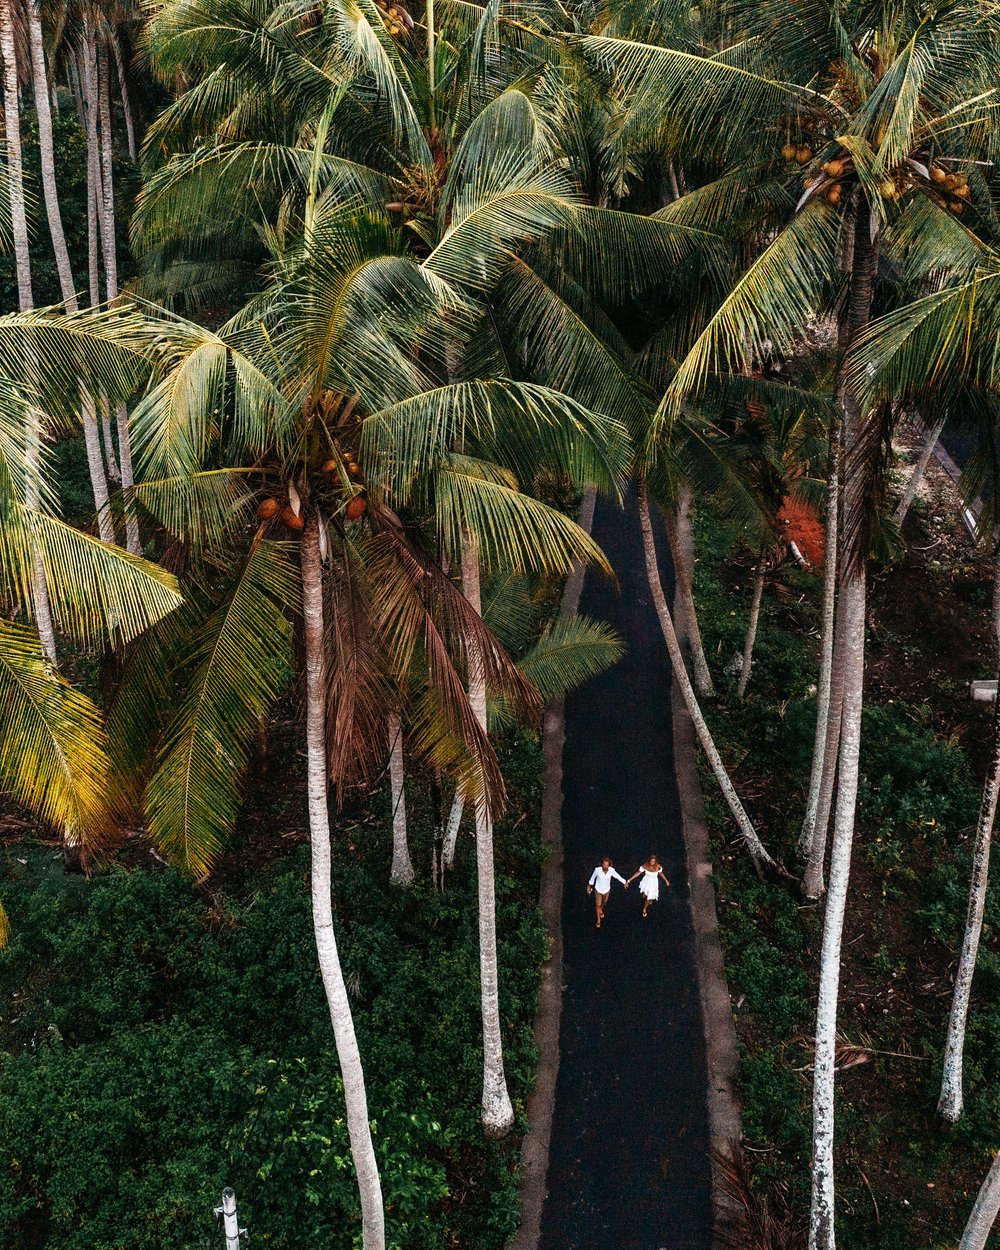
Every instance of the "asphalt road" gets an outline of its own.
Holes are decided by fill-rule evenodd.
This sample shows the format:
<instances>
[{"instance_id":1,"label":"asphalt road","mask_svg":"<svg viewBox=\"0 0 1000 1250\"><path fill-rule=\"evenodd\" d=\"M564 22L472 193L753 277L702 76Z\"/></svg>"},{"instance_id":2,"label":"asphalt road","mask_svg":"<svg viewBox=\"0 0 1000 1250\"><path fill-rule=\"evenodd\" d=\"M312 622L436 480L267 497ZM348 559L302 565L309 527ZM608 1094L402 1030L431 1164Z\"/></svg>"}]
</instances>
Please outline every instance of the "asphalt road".
<instances>
[{"instance_id":1,"label":"asphalt road","mask_svg":"<svg viewBox=\"0 0 1000 1250\"><path fill-rule=\"evenodd\" d=\"M645 577L635 500L625 512L599 503L593 533L616 567L621 590L595 574L588 575L580 611L611 622L625 638L629 652L618 665L567 700L563 822L565 872L563 916L564 974L561 1050L540 1250L709 1250L711 1217L705 1054L685 874L684 844L673 768L669 663ZM594 865L607 853L626 879L651 852L657 854L672 884L643 921L637 880L627 892L615 882L601 931L595 929L593 901L585 889Z\"/></svg>"}]
</instances>

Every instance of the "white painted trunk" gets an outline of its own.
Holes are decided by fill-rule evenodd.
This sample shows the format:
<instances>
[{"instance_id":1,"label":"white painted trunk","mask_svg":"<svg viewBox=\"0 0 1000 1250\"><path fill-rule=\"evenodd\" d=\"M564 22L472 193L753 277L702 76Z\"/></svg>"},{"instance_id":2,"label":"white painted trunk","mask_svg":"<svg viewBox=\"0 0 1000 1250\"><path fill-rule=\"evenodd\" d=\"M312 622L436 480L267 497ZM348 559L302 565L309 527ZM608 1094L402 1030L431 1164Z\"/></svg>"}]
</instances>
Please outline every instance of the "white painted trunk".
<instances>
[{"instance_id":1,"label":"white painted trunk","mask_svg":"<svg viewBox=\"0 0 1000 1250\"><path fill-rule=\"evenodd\" d=\"M87 137L88 211L88 273L90 306L95 307L101 303L99 277L101 223L103 216L103 191L101 186L96 75L94 45L92 32L87 22L79 54L79 78L81 83L83 103L83 122Z\"/></svg>"},{"instance_id":2,"label":"white painted trunk","mask_svg":"<svg viewBox=\"0 0 1000 1250\"><path fill-rule=\"evenodd\" d=\"M835 790L841 738L845 674L845 658L844 647L845 631L844 620L846 601L841 597L837 604L832 663L830 705L824 754L824 761L815 826L802 883L802 893L806 898L818 899L824 891L824 868L829 828Z\"/></svg>"},{"instance_id":3,"label":"white painted trunk","mask_svg":"<svg viewBox=\"0 0 1000 1250\"><path fill-rule=\"evenodd\" d=\"M842 586L841 595L845 601L844 622L844 692L837 801L821 953L814 1061L812 1193L808 1250L835 1250L834 1168L835 1056L841 951L853 841L859 769L864 668L866 578L863 571Z\"/></svg>"},{"instance_id":4,"label":"white painted trunk","mask_svg":"<svg viewBox=\"0 0 1000 1250\"><path fill-rule=\"evenodd\" d=\"M461 789L457 789L450 809L444 838L443 857L445 868L450 871L454 866L458 836L465 807L465 797Z\"/></svg>"},{"instance_id":5,"label":"white painted trunk","mask_svg":"<svg viewBox=\"0 0 1000 1250\"><path fill-rule=\"evenodd\" d=\"M821 614L820 657L817 691L817 710L813 752L805 816L797 847L798 857L804 861L810 858L818 812L829 738L835 623L838 530L840 500L840 421L836 418L831 432L828 466L824 552L824 569Z\"/></svg>"},{"instance_id":6,"label":"white painted trunk","mask_svg":"<svg viewBox=\"0 0 1000 1250\"><path fill-rule=\"evenodd\" d=\"M23 175L18 74L11 0L0 0L0 57L2 65L8 189L14 247L16 276L20 312L33 309L33 297ZM33 609L37 629L44 652L51 663L56 661L55 635L45 575L40 555L35 554L31 573ZM31 408L26 419L25 439L26 473L25 502L30 509L38 509L40 505L39 448L41 433L41 414Z\"/></svg>"},{"instance_id":7,"label":"white painted trunk","mask_svg":"<svg viewBox=\"0 0 1000 1250\"><path fill-rule=\"evenodd\" d=\"M384 1212L381 1187L370 1127L363 1070L348 996L339 957L333 921L331 843L329 819L326 732L326 668L322 570L316 516L310 516L302 537L301 558L306 674L306 719L309 823L311 850L311 891L314 931L320 970L329 1008L344 1087L348 1131L359 1185L364 1250L385 1250Z\"/></svg>"},{"instance_id":8,"label":"white painted trunk","mask_svg":"<svg viewBox=\"0 0 1000 1250\"><path fill-rule=\"evenodd\" d=\"M704 751L732 815L746 844L755 867L759 871L765 866L775 868L775 862L762 844L733 786L707 726L685 666L661 582L646 486L642 484L639 489L639 506L648 581L676 680L693 723L700 745Z\"/></svg>"},{"instance_id":9,"label":"white painted trunk","mask_svg":"<svg viewBox=\"0 0 1000 1250\"><path fill-rule=\"evenodd\" d=\"M484 1058L482 1104L482 1120L486 1133L491 1136L503 1136L513 1127L514 1115L505 1078L499 1006L494 857L492 819L486 796L482 789L475 803L475 822L477 861L481 992ZM487 694L483 658L474 644L470 644L468 652L468 680L470 705L482 729L487 730ZM463 529L462 540L462 592L476 612L481 615L481 600L479 554L472 536Z\"/></svg>"},{"instance_id":10,"label":"white painted trunk","mask_svg":"<svg viewBox=\"0 0 1000 1250\"><path fill-rule=\"evenodd\" d=\"M944 1123L955 1124L963 1111L963 1055L969 1005L983 922L988 882L992 835L1000 789L1000 697L995 702L993 729L993 753L982 796L977 824L965 930L952 998L944 1056L942 1085L937 1110Z\"/></svg>"},{"instance_id":11,"label":"white painted trunk","mask_svg":"<svg viewBox=\"0 0 1000 1250\"><path fill-rule=\"evenodd\" d=\"M749 619L743 654L740 676L737 689L737 697L742 700L745 694L751 672L754 648L758 627L766 570L764 557L762 556L755 575Z\"/></svg>"},{"instance_id":12,"label":"white painted trunk","mask_svg":"<svg viewBox=\"0 0 1000 1250\"><path fill-rule=\"evenodd\" d=\"M389 770L392 811L393 851L390 878L392 884L402 886L411 885L414 879L414 872L408 848L407 819L405 796L405 773L402 722L398 711L391 711L387 717L387 731L390 751L389 760Z\"/></svg>"},{"instance_id":13,"label":"white painted trunk","mask_svg":"<svg viewBox=\"0 0 1000 1250\"><path fill-rule=\"evenodd\" d=\"M69 312L77 312L79 305L62 219L55 166L52 121L40 10L34 3L28 3L28 14L33 86L38 126L43 193L62 299ZM95 404L92 395L84 391L81 396L81 416L90 477L98 522L98 531L102 541L113 543L115 539L109 505L108 483L101 454Z\"/></svg>"},{"instance_id":14,"label":"white painted trunk","mask_svg":"<svg viewBox=\"0 0 1000 1250\"><path fill-rule=\"evenodd\" d=\"M100 139L101 198L104 212L99 215L102 234L102 253L104 261L107 297L110 302L118 296L117 249L113 167L113 142L110 100L110 78L106 48L101 43L96 50L96 67L97 115Z\"/></svg>"},{"instance_id":15,"label":"white painted trunk","mask_svg":"<svg viewBox=\"0 0 1000 1250\"><path fill-rule=\"evenodd\" d=\"M894 519L901 528L904 523L908 512L926 472L930 460L944 427L946 417L942 416L930 432L905 487L904 492L894 513Z\"/></svg>"},{"instance_id":16,"label":"white painted trunk","mask_svg":"<svg viewBox=\"0 0 1000 1250\"><path fill-rule=\"evenodd\" d=\"M686 643L691 657L695 690L700 698L715 698L715 689L703 647L693 590L694 546L691 518L692 497L690 487L684 486L679 493L676 513L667 512L664 517L673 561L677 592L683 611L683 624L678 637Z\"/></svg>"},{"instance_id":17,"label":"white painted trunk","mask_svg":"<svg viewBox=\"0 0 1000 1250\"><path fill-rule=\"evenodd\" d=\"M1000 1152L994 1158L991 1168L978 1194L971 1214L957 1250L985 1250L987 1240L1000 1212Z\"/></svg>"}]
</instances>

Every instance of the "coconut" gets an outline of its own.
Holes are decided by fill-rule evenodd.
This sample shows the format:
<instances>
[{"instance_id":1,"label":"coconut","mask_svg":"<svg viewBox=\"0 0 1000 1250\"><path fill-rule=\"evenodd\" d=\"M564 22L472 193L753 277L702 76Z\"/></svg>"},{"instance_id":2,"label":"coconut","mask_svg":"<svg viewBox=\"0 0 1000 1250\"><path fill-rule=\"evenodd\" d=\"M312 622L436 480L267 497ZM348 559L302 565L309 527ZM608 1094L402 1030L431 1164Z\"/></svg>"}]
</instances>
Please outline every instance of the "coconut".
<instances>
[{"instance_id":1,"label":"coconut","mask_svg":"<svg viewBox=\"0 0 1000 1250\"><path fill-rule=\"evenodd\" d=\"M823 164L822 169L830 178L837 179L843 176L846 170L846 162L841 159L834 159Z\"/></svg>"},{"instance_id":2,"label":"coconut","mask_svg":"<svg viewBox=\"0 0 1000 1250\"><path fill-rule=\"evenodd\" d=\"M960 200L954 200L949 202L948 206L951 212L956 215L960 215L964 210L964 203Z\"/></svg>"},{"instance_id":3,"label":"coconut","mask_svg":"<svg viewBox=\"0 0 1000 1250\"><path fill-rule=\"evenodd\" d=\"M295 531L300 531L304 529L305 523L304 518L296 514L290 506L285 506L281 511L280 515L283 522L287 527Z\"/></svg>"},{"instance_id":4,"label":"coconut","mask_svg":"<svg viewBox=\"0 0 1000 1250\"><path fill-rule=\"evenodd\" d=\"M358 520L365 512L367 508L367 501L363 495L356 495L348 501L345 511L348 519L352 521Z\"/></svg>"},{"instance_id":5,"label":"coconut","mask_svg":"<svg viewBox=\"0 0 1000 1250\"><path fill-rule=\"evenodd\" d=\"M966 183L957 187L954 192L955 196L963 200L969 200L971 196L971 189Z\"/></svg>"},{"instance_id":6,"label":"coconut","mask_svg":"<svg viewBox=\"0 0 1000 1250\"><path fill-rule=\"evenodd\" d=\"M929 175L932 181L939 184L944 183L948 176L946 171L939 166L933 166L929 168Z\"/></svg>"},{"instance_id":7,"label":"coconut","mask_svg":"<svg viewBox=\"0 0 1000 1250\"><path fill-rule=\"evenodd\" d=\"M782 159L788 162L792 161L796 159L797 149L796 145L788 142L781 147L781 155Z\"/></svg>"},{"instance_id":8,"label":"coconut","mask_svg":"<svg viewBox=\"0 0 1000 1250\"><path fill-rule=\"evenodd\" d=\"M958 185L958 180L956 176L952 174L947 174L942 184L946 190L954 190Z\"/></svg>"},{"instance_id":9,"label":"coconut","mask_svg":"<svg viewBox=\"0 0 1000 1250\"><path fill-rule=\"evenodd\" d=\"M272 497L267 497L258 504L256 511L257 516L263 520L269 520L277 516L281 509L281 505L278 500Z\"/></svg>"},{"instance_id":10,"label":"coconut","mask_svg":"<svg viewBox=\"0 0 1000 1250\"><path fill-rule=\"evenodd\" d=\"M895 199L897 194L897 188L895 182L890 179L887 179L880 183L880 192L884 199Z\"/></svg>"},{"instance_id":11,"label":"coconut","mask_svg":"<svg viewBox=\"0 0 1000 1250\"><path fill-rule=\"evenodd\" d=\"M322 466L322 473L328 475L332 475L337 473L339 467L337 459L330 458L325 461Z\"/></svg>"},{"instance_id":12,"label":"coconut","mask_svg":"<svg viewBox=\"0 0 1000 1250\"><path fill-rule=\"evenodd\" d=\"M840 184L834 183L826 192L826 198L830 204L836 205L840 203L842 198L842 189Z\"/></svg>"},{"instance_id":13,"label":"coconut","mask_svg":"<svg viewBox=\"0 0 1000 1250\"><path fill-rule=\"evenodd\" d=\"M807 145L801 145L796 148L795 159L799 164L804 164L810 161L812 157L812 151Z\"/></svg>"},{"instance_id":14,"label":"coconut","mask_svg":"<svg viewBox=\"0 0 1000 1250\"><path fill-rule=\"evenodd\" d=\"M347 467L347 471L350 477L354 480L359 481L363 479L363 472L360 465L356 461L348 464Z\"/></svg>"}]
</instances>

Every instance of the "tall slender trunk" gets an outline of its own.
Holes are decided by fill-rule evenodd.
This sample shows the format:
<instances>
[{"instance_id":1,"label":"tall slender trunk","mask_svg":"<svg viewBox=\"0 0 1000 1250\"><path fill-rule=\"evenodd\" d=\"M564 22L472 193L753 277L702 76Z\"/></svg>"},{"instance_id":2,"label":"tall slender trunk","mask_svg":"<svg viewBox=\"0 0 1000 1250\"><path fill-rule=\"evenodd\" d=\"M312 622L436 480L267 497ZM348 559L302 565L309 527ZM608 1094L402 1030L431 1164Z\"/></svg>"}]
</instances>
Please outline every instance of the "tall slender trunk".
<instances>
[{"instance_id":1,"label":"tall slender trunk","mask_svg":"<svg viewBox=\"0 0 1000 1250\"><path fill-rule=\"evenodd\" d=\"M92 32L87 22L79 50L78 61L83 107L82 118L87 138L88 209L88 273L90 306L95 307L101 303L99 280L101 222L103 215L103 191L101 187L96 77L94 43Z\"/></svg>"},{"instance_id":2,"label":"tall slender trunk","mask_svg":"<svg viewBox=\"0 0 1000 1250\"><path fill-rule=\"evenodd\" d=\"M842 597L837 600L832 662L830 703L818 805L813 834L802 882L802 892L805 898L818 899L824 891L824 868L830 820L836 786L837 770L841 737L845 677L844 624L846 602Z\"/></svg>"},{"instance_id":3,"label":"tall slender trunk","mask_svg":"<svg viewBox=\"0 0 1000 1250\"><path fill-rule=\"evenodd\" d=\"M103 250L108 302L115 300L118 294L118 271L113 166L113 139L110 94L110 71L106 45L102 43L97 46L96 61L97 71L98 119L100 132L101 180L104 207L103 230ZM127 409L124 404L118 404L115 410L118 439L119 465L122 490L125 494L124 510L126 527L126 548L134 555L141 555L141 544L135 505L129 494L134 484Z\"/></svg>"},{"instance_id":4,"label":"tall slender trunk","mask_svg":"<svg viewBox=\"0 0 1000 1250\"><path fill-rule=\"evenodd\" d=\"M687 645L691 658L695 690L700 698L713 698L716 692L703 648L693 590L694 545L691 521L692 494L689 486L685 485L679 493L676 514L666 510L664 517L673 562L678 596L684 613L680 637Z\"/></svg>"},{"instance_id":5,"label":"tall slender trunk","mask_svg":"<svg viewBox=\"0 0 1000 1250\"><path fill-rule=\"evenodd\" d=\"M808 1250L835 1250L835 1181L834 1172L835 1056L841 951L853 841L858 786L863 699L866 598L866 551L844 552L840 593L844 603L844 683L837 799L831 855L830 881L825 906L816 1024L813 1101L812 1192ZM870 320L872 297L878 254L867 203L860 191L855 224L847 336L850 347ZM842 384L845 452L845 516L858 504L856 473L852 472L854 447L860 435L861 415L851 391Z\"/></svg>"},{"instance_id":6,"label":"tall slender trunk","mask_svg":"<svg viewBox=\"0 0 1000 1250\"><path fill-rule=\"evenodd\" d=\"M837 569L837 546L840 504L840 467L842 423L838 411L832 419L829 436L824 553L824 568L821 615L820 659L817 689L817 715L808 795L804 820L797 847L798 858L806 860L810 857L817 818L827 753L831 708ZM837 739L839 743L839 713L838 709Z\"/></svg>"},{"instance_id":7,"label":"tall slender trunk","mask_svg":"<svg viewBox=\"0 0 1000 1250\"><path fill-rule=\"evenodd\" d=\"M994 1158L991 1168L978 1194L972 1211L957 1250L985 1250L987 1240L1000 1212L1000 1152Z\"/></svg>"},{"instance_id":8,"label":"tall slender trunk","mask_svg":"<svg viewBox=\"0 0 1000 1250\"><path fill-rule=\"evenodd\" d=\"M2 60L4 111L7 151L7 176L14 244L16 275L20 312L28 312L34 307L23 177L18 76L11 0L0 0L0 56ZM31 574L32 600L36 625L44 652L51 663L56 661L55 634L41 554L36 551L33 557ZM25 438L26 475L25 502L29 509L36 510L40 507L40 453L41 423L40 414L31 406L26 419Z\"/></svg>"},{"instance_id":9,"label":"tall slender trunk","mask_svg":"<svg viewBox=\"0 0 1000 1250\"><path fill-rule=\"evenodd\" d=\"M64 232L55 167L52 122L40 11L38 5L33 1L27 5L34 94L38 127L42 181L46 212L63 302L70 313L76 312L79 307L70 258ZM89 471L98 522L99 535L104 542L113 543L115 538L109 503L108 485L101 453L95 402L90 392L82 391L81 396L81 417Z\"/></svg>"},{"instance_id":10,"label":"tall slender trunk","mask_svg":"<svg viewBox=\"0 0 1000 1250\"><path fill-rule=\"evenodd\" d=\"M903 494L895 511L894 518L899 526L903 526L910 507L922 481L945 424L945 417L941 416L927 437L917 461L906 484Z\"/></svg>"},{"instance_id":11,"label":"tall slender trunk","mask_svg":"<svg viewBox=\"0 0 1000 1250\"><path fill-rule=\"evenodd\" d=\"M389 743L389 770L392 811L393 849L390 877L391 884L407 886L414 881L414 871L409 853L407 833L407 817L405 797L405 775L402 724L399 712L394 710L387 715L387 731Z\"/></svg>"},{"instance_id":12,"label":"tall slender trunk","mask_svg":"<svg viewBox=\"0 0 1000 1250\"><path fill-rule=\"evenodd\" d=\"M499 1011L494 858L492 816L483 787L475 800L475 822L477 857L481 990L484 1056L482 1106L482 1121L488 1136L503 1136L513 1127L514 1115L506 1083ZM462 592L476 612L481 615L481 599L479 553L473 536L463 528L462 539ZM470 644L468 654L468 683L470 703L481 729L487 731L487 696L483 656L475 644Z\"/></svg>"},{"instance_id":13,"label":"tall slender trunk","mask_svg":"<svg viewBox=\"0 0 1000 1250\"><path fill-rule=\"evenodd\" d=\"M449 870L453 869L456 853L457 841L465 806L465 796L460 787L454 795L447 822L444 838L443 858L445 867Z\"/></svg>"},{"instance_id":14,"label":"tall slender trunk","mask_svg":"<svg viewBox=\"0 0 1000 1250\"><path fill-rule=\"evenodd\" d=\"M766 573L766 560L763 552L761 554L754 580L749 620L743 653L741 669L737 690L737 697L742 700L745 695L752 667L753 654L757 632Z\"/></svg>"},{"instance_id":15,"label":"tall slender trunk","mask_svg":"<svg viewBox=\"0 0 1000 1250\"><path fill-rule=\"evenodd\" d=\"M136 130L129 89L126 69L119 40L114 32L109 39L114 55L126 129L128 148L130 158L134 163L137 159L137 149Z\"/></svg>"},{"instance_id":16,"label":"tall slender trunk","mask_svg":"<svg viewBox=\"0 0 1000 1250\"><path fill-rule=\"evenodd\" d=\"M661 582L646 485L642 483L639 489L639 508L648 582L672 665L674 675L691 718L698 738L735 821L746 844L756 869L760 871L763 867L776 868L775 862L763 846L733 786L706 724L685 666Z\"/></svg>"},{"instance_id":17,"label":"tall slender trunk","mask_svg":"<svg viewBox=\"0 0 1000 1250\"><path fill-rule=\"evenodd\" d=\"M331 839L329 820L326 727L326 669L322 571L318 523L313 514L307 520L301 544L301 573L303 604L306 680L306 716L308 803L311 852L311 893L314 930L319 964L331 1018L344 1088L348 1129L360 1194L364 1250L384 1250L385 1240L382 1191L371 1133L363 1070L334 930L332 897Z\"/></svg>"},{"instance_id":18,"label":"tall slender trunk","mask_svg":"<svg viewBox=\"0 0 1000 1250\"><path fill-rule=\"evenodd\" d=\"M937 1112L943 1122L950 1125L958 1121L963 1109L963 1068L964 1046L971 992L983 923L989 872L992 835L1000 792L1000 693L994 705L993 733L993 752L982 795L975 838L966 923L951 1004L944 1056L942 1083ZM997 631L996 606L1000 600L1000 551L995 558L993 623ZM997 654L997 676L1000 683L1000 635L995 638Z\"/></svg>"}]
</instances>

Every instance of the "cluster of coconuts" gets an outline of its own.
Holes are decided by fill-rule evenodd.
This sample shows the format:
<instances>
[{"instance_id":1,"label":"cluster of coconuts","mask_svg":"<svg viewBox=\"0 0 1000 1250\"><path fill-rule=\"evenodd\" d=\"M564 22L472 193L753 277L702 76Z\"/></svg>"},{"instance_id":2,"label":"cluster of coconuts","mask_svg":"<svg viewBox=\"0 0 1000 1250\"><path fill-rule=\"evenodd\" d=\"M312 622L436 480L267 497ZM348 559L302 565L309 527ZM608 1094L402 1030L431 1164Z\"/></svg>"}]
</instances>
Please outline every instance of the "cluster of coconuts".
<instances>
[{"instance_id":1,"label":"cluster of coconuts","mask_svg":"<svg viewBox=\"0 0 1000 1250\"><path fill-rule=\"evenodd\" d=\"M262 521L270 521L279 518L291 531L300 532L304 529L305 521L297 508L292 506L291 498L284 500L273 495L261 500L256 509L256 514ZM341 485L340 462L352 481L361 485L363 481L363 471L354 453L346 450L341 453L342 461L331 458L325 461L321 467L323 478L327 485L339 490ZM358 521L367 510L367 500L363 491L351 495L344 507L347 520ZM299 502L295 494L295 503Z\"/></svg>"},{"instance_id":2,"label":"cluster of coconuts","mask_svg":"<svg viewBox=\"0 0 1000 1250\"><path fill-rule=\"evenodd\" d=\"M360 464L352 451L343 448L341 455L343 466L352 482L363 485L364 475ZM367 509L367 500L364 493L355 493L348 499L345 509L346 517L353 522L359 519ZM321 471L328 484L339 490L341 484L340 465L336 459L330 458L323 463Z\"/></svg>"},{"instance_id":3,"label":"cluster of coconuts","mask_svg":"<svg viewBox=\"0 0 1000 1250\"><path fill-rule=\"evenodd\" d=\"M951 173L937 164L928 167L928 175L933 186L931 196L941 207L947 207L954 215L959 215L964 211L965 205L971 198L971 189L968 184L967 176L963 173Z\"/></svg>"},{"instance_id":4,"label":"cluster of coconuts","mask_svg":"<svg viewBox=\"0 0 1000 1250\"><path fill-rule=\"evenodd\" d=\"M293 509L290 503L282 501L275 497L267 497L260 502L256 510L256 514L260 520L269 521L277 517L290 529L296 532L301 532L304 528L305 522L303 517Z\"/></svg>"},{"instance_id":5,"label":"cluster of coconuts","mask_svg":"<svg viewBox=\"0 0 1000 1250\"><path fill-rule=\"evenodd\" d=\"M389 35L394 38L399 37L404 31L408 33L414 29L414 20L407 10L399 3L386 4L383 0L377 0L377 7L383 15L385 27Z\"/></svg>"},{"instance_id":6,"label":"cluster of coconuts","mask_svg":"<svg viewBox=\"0 0 1000 1250\"><path fill-rule=\"evenodd\" d=\"M789 141L781 148L781 155L783 160L790 163L807 164L812 158L813 154L811 148L805 144L794 144Z\"/></svg>"}]
</instances>

